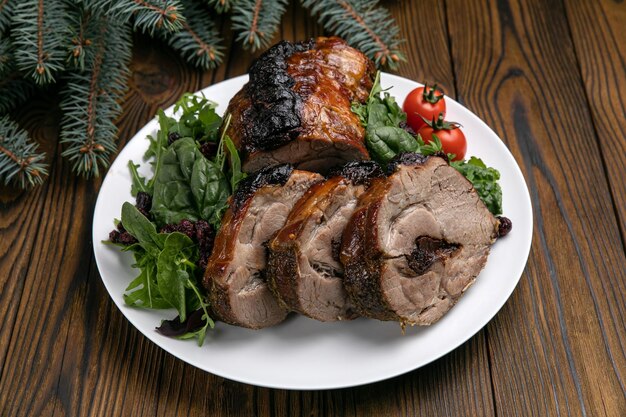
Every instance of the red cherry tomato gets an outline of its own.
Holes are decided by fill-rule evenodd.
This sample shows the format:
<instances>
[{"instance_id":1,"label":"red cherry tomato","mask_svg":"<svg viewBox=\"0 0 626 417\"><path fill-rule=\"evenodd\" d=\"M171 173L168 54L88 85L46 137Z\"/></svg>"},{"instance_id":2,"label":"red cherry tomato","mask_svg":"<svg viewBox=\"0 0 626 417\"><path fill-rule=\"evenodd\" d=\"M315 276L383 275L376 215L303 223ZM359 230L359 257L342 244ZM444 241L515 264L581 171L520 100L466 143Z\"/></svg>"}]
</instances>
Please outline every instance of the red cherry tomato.
<instances>
[{"instance_id":1,"label":"red cherry tomato","mask_svg":"<svg viewBox=\"0 0 626 417\"><path fill-rule=\"evenodd\" d=\"M467 150L467 142L465 136L461 130L459 123L444 121L444 117L441 112L437 120L434 120L426 124L419 129L418 133L421 137L423 141L427 144L433 141L433 134L439 139L446 154L454 154L455 156L453 160L456 161L463 160Z\"/></svg>"},{"instance_id":2,"label":"red cherry tomato","mask_svg":"<svg viewBox=\"0 0 626 417\"><path fill-rule=\"evenodd\" d=\"M423 87L419 87L411 91L404 101L403 106L403 110L407 115L407 124L416 132L426 124L423 118L430 120L435 119L438 115L446 112L446 106L444 96L441 90L435 85L431 87L427 85Z\"/></svg>"}]
</instances>

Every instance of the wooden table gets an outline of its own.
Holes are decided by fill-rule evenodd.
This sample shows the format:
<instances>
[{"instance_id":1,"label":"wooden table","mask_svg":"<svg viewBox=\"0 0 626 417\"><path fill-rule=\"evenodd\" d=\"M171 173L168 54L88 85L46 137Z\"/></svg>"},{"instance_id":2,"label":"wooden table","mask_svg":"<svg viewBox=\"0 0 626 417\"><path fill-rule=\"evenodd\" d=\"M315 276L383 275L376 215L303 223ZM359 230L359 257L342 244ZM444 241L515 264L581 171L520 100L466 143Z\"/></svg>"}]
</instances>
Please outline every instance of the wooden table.
<instances>
[{"instance_id":1,"label":"wooden table","mask_svg":"<svg viewBox=\"0 0 626 417\"><path fill-rule=\"evenodd\" d=\"M73 177L56 144L60 114L54 95L40 96L17 114L52 157L51 176L45 185L27 193L4 189L0 195L0 416L118 416L258 416L438 416L626 416L626 256L626 123L625 116L626 4L616 0L447 0L387 1L408 40L405 49L408 60L399 69L400 76L437 83L487 122L507 144L522 168L531 192L535 218L532 252L522 279L507 304L481 332L450 354L425 367L390 380L351 389L313 392L287 391L259 388L226 380L200 371L164 352L132 327L114 306L102 284L93 258L91 237L92 215L101 180L86 181ZM188 68L163 45L138 36L132 65L133 73L120 123L120 147L162 107L170 106L181 94L245 72L254 56L241 51L230 36L226 63L213 72L199 73ZM290 8L279 33L282 39L302 39L322 33L300 7Z\"/></svg>"}]
</instances>

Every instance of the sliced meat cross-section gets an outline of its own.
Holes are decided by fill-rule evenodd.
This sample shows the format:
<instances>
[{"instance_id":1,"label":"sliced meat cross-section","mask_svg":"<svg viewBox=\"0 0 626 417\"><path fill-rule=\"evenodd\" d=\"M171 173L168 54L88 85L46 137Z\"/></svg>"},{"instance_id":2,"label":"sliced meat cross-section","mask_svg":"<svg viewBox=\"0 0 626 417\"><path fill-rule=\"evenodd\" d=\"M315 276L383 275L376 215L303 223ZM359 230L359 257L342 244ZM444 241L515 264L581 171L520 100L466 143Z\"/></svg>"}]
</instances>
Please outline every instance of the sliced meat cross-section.
<instances>
[{"instance_id":1,"label":"sliced meat cross-section","mask_svg":"<svg viewBox=\"0 0 626 417\"><path fill-rule=\"evenodd\" d=\"M309 187L323 179L319 174L296 170L286 164L264 169L242 181L231 201L231 206L223 216L222 225L215 239L214 248L205 272L204 285L209 293L209 298L213 312L221 321L236 325L256 329L274 325L284 320L288 312L278 303L267 286L265 270L266 266L267 242L283 225L293 206Z\"/></svg>"},{"instance_id":2,"label":"sliced meat cross-section","mask_svg":"<svg viewBox=\"0 0 626 417\"><path fill-rule=\"evenodd\" d=\"M376 319L397 321L405 325L426 325L434 323L446 313L472 284L486 263L490 247L498 235L499 220L493 216L482 202L469 181L440 157L426 157L416 154L402 155L390 165L392 171L388 178L376 180L362 196L346 229L341 252L341 259L346 269L344 284L360 314Z\"/></svg>"},{"instance_id":3,"label":"sliced meat cross-section","mask_svg":"<svg viewBox=\"0 0 626 417\"><path fill-rule=\"evenodd\" d=\"M358 197L365 191L369 182L373 178L383 176L383 172L377 164L371 161L350 163L334 173L324 182L313 185L298 202L290 214L284 226L270 243L268 278L271 287L286 308L321 321L334 321L354 318L356 314L343 286L343 267L338 257L343 231L356 206Z\"/></svg>"}]
</instances>

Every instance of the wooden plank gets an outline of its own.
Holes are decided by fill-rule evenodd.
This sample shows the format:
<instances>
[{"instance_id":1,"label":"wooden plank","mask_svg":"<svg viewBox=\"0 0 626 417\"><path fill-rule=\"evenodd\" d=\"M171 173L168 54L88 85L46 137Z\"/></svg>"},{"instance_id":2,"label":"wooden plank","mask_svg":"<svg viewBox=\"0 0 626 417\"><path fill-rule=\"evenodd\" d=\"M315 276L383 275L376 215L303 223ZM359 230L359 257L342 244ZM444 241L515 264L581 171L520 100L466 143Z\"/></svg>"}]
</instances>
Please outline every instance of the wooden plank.
<instances>
[{"instance_id":1,"label":"wooden plank","mask_svg":"<svg viewBox=\"0 0 626 417\"><path fill-rule=\"evenodd\" d=\"M453 60L459 95L464 103L494 128L507 144L521 165L531 191L535 216L534 239L529 262L519 287L503 310L487 328L497 412L504 415L624 415L624 383L626 331L623 324L626 277L626 261L599 150L589 144L595 135L562 4L537 0L521 1L450 0L447 5Z\"/></svg>"},{"instance_id":2,"label":"wooden plank","mask_svg":"<svg viewBox=\"0 0 626 417\"><path fill-rule=\"evenodd\" d=\"M48 182L27 192L11 187L0 186L0 230L2 234L0 241L0 318L0 376L4 365L7 351L12 335L20 332L20 325L16 324L17 312L29 264L34 253L33 248L36 239L48 186ZM53 109L52 97L45 98L38 96L34 106L15 115L21 126L27 130L33 139L40 144L42 151L46 152L48 162L53 161L56 153L56 144L58 115Z\"/></svg>"},{"instance_id":3,"label":"wooden plank","mask_svg":"<svg viewBox=\"0 0 626 417\"><path fill-rule=\"evenodd\" d=\"M626 7L623 3L609 0L564 0L575 51L586 93L598 139L598 145L602 153L604 166L607 171L615 206L620 222L622 240L626 240L626 182L624 178L626 171L626 32Z\"/></svg>"}]
</instances>

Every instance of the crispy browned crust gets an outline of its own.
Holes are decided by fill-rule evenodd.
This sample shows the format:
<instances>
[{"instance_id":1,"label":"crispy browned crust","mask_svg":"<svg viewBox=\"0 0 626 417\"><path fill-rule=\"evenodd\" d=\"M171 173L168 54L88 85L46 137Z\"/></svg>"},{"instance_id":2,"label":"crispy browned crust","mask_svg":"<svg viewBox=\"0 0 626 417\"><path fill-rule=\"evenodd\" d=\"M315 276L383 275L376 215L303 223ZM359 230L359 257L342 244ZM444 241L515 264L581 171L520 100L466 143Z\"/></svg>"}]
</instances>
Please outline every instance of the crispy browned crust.
<instances>
[{"instance_id":1,"label":"crispy browned crust","mask_svg":"<svg viewBox=\"0 0 626 417\"><path fill-rule=\"evenodd\" d=\"M400 319L391 309L382 291L382 253L377 246L377 229L367 226L376 223L376 219L380 205L387 192L387 183L382 179L374 179L370 188L362 197L344 232L340 257L345 268L344 285L360 315L381 320L396 320Z\"/></svg>"},{"instance_id":2,"label":"crispy browned crust","mask_svg":"<svg viewBox=\"0 0 626 417\"><path fill-rule=\"evenodd\" d=\"M297 281L299 274L299 269L298 260L300 251L296 242L286 242L281 245L272 245L269 255L267 271L268 285L272 292L284 308L294 311L302 312L302 308L297 293L298 286Z\"/></svg>"},{"instance_id":3,"label":"crispy browned crust","mask_svg":"<svg viewBox=\"0 0 626 417\"><path fill-rule=\"evenodd\" d=\"M233 315L228 294L228 289L219 284L218 278L225 274L229 264L233 259L235 241L231 236L237 236L239 230L247 212L251 199L249 199L235 212L229 207L222 218L222 225L216 237L212 253L207 265L203 279L203 284L209 294L209 301L213 312L216 318L230 324L237 324Z\"/></svg>"},{"instance_id":4,"label":"crispy browned crust","mask_svg":"<svg viewBox=\"0 0 626 417\"><path fill-rule=\"evenodd\" d=\"M350 150L353 159L370 159L364 143L364 130L351 110L352 101L365 102L372 87L375 75L375 65L365 55L349 46L344 40L334 37L320 37L306 42L292 43L284 41L274 46L256 60L249 70L250 80L232 99L226 111L233 116L228 133L241 154L244 167L251 160L295 140L316 142L322 140L338 149ZM350 71L336 64L342 57L348 64ZM320 122L323 110L326 121ZM290 161L297 165L300 161Z\"/></svg>"}]
</instances>

